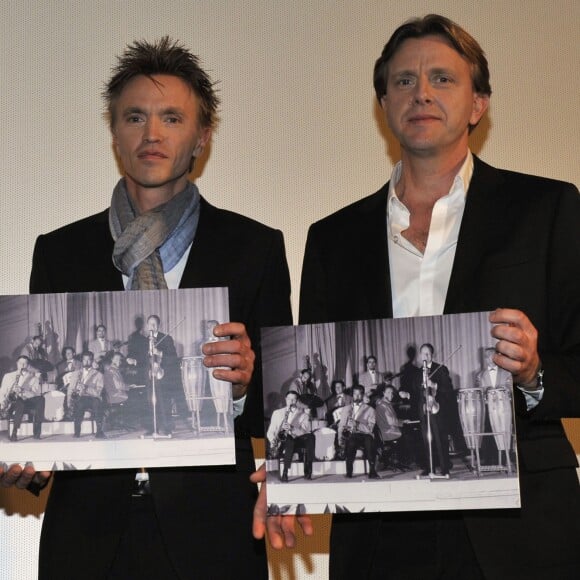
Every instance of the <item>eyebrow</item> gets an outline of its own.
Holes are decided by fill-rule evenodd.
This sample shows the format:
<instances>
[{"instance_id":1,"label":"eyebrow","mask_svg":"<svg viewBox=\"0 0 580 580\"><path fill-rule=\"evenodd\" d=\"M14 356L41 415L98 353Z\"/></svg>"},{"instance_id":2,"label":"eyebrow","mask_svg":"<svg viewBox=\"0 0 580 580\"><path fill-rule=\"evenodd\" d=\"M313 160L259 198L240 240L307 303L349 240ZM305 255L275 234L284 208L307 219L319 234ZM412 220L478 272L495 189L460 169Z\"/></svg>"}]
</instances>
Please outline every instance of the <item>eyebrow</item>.
<instances>
[{"instance_id":1,"label":"eyebrow","mask_svg":"<svg viewBox=\"0 0 580 580\"><path fill-rule=\"evenodd\" d=\"M184 116L185 114L184 110L178 107L168 107L161 110L159 114L162 116L165 115L175 115ZM130 106L123 110L122 115L138 114L142 114L146 115L148 113L143 109L136 106Z\"/></svg>"}]
</instances>

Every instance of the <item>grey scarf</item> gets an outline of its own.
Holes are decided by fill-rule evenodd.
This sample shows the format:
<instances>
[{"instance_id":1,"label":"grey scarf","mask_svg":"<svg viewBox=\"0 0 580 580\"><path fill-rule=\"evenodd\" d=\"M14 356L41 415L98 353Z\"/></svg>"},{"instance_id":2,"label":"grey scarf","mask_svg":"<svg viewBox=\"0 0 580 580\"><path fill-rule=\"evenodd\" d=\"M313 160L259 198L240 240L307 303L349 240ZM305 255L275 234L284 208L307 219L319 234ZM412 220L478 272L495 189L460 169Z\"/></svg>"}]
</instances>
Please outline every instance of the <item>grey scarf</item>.
<instances>
[{"instance_id":1,"label":"grey scarf","mask_svg":"<svg viewBox=\"0 0 580 580\"><path fill-rule=\"evenodd\" d=\"M200 212L200 195L196 186L189 181L184 190L165 203L139 215L132 203L122 178L114 188L109 215L109 227L114 240L113 261L117 269L130 278L129 290L167 289L164 272L170 271L178 262L194 239Z\"/></svg>"}]
</instances>

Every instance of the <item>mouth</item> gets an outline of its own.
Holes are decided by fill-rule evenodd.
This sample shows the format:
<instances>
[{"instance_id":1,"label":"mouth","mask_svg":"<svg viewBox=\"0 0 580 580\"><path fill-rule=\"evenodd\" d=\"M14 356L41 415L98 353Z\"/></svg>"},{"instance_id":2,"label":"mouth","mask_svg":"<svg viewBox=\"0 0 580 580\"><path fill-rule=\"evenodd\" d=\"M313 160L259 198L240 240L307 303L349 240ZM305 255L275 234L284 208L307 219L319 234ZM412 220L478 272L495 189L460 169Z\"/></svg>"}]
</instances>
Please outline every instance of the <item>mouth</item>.
<instances>
[{"instance_id":1,"label":"mouth","mask_svg":"<svg viewBox=\"0 0 580 580\"><path fill-rule=\"evenodd\" d=\"M138 154L138 158L141 159L146 160L165 159L168 157L163 153L159 151L155 150L145 150Z\"/></svg>"},{"instance_id":2,"label":"mouth","mask_svg":"<svg viewBox=\"0 0 580 580\"><path fill-rule=\"evenodd\" d=\"M408 122L412 124L420 124L434 122L441 120L436 115L422 114L417 114L419 115L414 115L408 118Z\"/></svg>"}]
</instances>

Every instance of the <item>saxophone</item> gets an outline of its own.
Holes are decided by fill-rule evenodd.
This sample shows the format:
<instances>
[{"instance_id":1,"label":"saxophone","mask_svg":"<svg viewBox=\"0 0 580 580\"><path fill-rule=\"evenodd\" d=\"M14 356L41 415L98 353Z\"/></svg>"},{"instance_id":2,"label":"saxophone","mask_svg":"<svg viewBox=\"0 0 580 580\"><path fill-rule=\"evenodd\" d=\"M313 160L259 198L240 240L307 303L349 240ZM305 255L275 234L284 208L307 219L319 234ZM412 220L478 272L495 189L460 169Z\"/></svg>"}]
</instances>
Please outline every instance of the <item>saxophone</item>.
<instances>
[{"instance_id":1,"label":"saxophone","mask_svg":"<svg viewBox=\"0 0 580 580\"><path fill-rule=\"evenodd\" d=\"M346 420L345 425L340 434L338 445L339 449L338 448L339 457L344 458L345 454L346 441L350 436L356 428L356 422L354 418L354 405L351 404L348 416Z\"/></svg>"},{"instance_id":2,"label":"saxophone","mask_svg":"<svg viewBox=\"0 0 580 580\"><path fill-rule=\"evenodd\" d=\"M282 423L271 446L271 452L274 457L278 457L281 445L287 439L288 435L292 428L288 421L289 415L292 410L292 405L286 409Z\"/></svg>"},{"instance_id":3,"label":"saxophone","mask_svg":"<svg viewBox=\"0 0 580 580\"><path fill-rule=\"evenodd\" d=\"M16 377L13 384L10 389L8 396L8 401L13 402L22 395L23 387L18 383L23 376L23 372L19 372Z\"/></svg>"}]
</instances>

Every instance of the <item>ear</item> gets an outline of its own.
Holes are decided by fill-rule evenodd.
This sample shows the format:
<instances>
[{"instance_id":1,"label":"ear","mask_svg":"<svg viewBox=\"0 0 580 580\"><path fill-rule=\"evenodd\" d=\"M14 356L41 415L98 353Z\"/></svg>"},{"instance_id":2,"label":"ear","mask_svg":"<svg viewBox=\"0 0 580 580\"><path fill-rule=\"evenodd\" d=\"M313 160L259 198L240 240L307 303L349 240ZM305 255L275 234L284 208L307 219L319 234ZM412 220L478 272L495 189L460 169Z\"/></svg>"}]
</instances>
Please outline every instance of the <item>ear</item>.
<instances>
[{"instance_id":1,"label":"ear","mask_svg":"<svg viewBox=\"0 0 580 580\"><path fill-rule=\"evenodd\" d=\"M115 131L112 127L111 129L112 143L114 151L118 159L120 157L118 144L116 136Z\"/></svg>"},{"instance_id":2,"label":"ear","mask_svg":"<svg viewBox=\"0 0 580 580\"><path fill-rule=\"evenodd\" d=\"M480 120L488 108L490 99L489 95L485 95L477 93L474 93L472 111L469 124L474 127Z\"/></svg>"},{"instance_id":3,"label":"ear","mask_svg":"<svg viewBox=\"0 0 580 580\"><path fill-rule=\"evenodd\" d=\"M205 127L207 128L202 128L196 145L194 149L192 157L195 158L199 157L203 151L205 147L210 140L211 139L212 131L211 127Z\"/></svg>"},{"instance_id":4,"label":"ear","mask_svg":"<svg viewBox=\"0 0 580 580\"><path fill-rule=\"evenodd\" d=\"M380 105L384 113L388 112L387 111L387 97L385 93L381 98L380 101Z\"/></svg>"}]
</instances>

